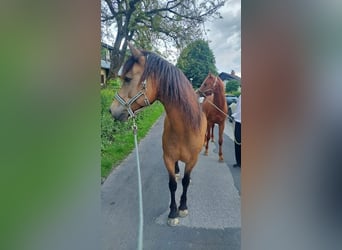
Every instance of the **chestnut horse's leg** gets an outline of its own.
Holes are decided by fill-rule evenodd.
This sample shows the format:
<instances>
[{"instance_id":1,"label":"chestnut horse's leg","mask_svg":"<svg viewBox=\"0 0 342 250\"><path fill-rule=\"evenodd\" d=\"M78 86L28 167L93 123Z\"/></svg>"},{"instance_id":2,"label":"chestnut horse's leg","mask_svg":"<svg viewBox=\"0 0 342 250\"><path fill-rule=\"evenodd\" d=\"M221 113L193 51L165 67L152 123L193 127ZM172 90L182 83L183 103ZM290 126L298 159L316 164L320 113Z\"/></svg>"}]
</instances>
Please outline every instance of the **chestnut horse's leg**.
<instances>
[{"instance_id":1,"label":"chestnut horse's leg","mask_svg":"<svg viewBox=\"0 0 342 250\"><path fill-rule=\"evenodd\" d=\"M203 146L206 147L207 131L204 136Z\"/></svg>"},{"instance_id":2,"label":"chestnut horse's leg","mask_svg":"<svg viewBox=\"0 0 342 250\"><path fill-rule=\"evenodd\" d=\"M219 161L222 162L224 161L222 150L223 138L223 134L225 125L225 121L221 122L219 124Z\"/></svg>"},{"instance_id":3,"label":"chestnut horse's leg","mask_svg":"<svg viewBox=\"0 0 342 250\"><path fill-rule=\"evenodd\" d=\"M209 141L211 136L210 131L211 133L211 128L212 124L208 122L207 129L206 139L205 148L205 153L203 154L208 155L208 151Z\"/></svg>"},{"instance_id":4,"label":"chestnut horse's leg","mask_svg":"<svg viewBox=\"0 0 342 250\"><path fill-rule=\"evenodd\" d=\"M211 130L211 142L214 142L214 130L215 124L213 124Z\"/></svg>"}]
</instances>

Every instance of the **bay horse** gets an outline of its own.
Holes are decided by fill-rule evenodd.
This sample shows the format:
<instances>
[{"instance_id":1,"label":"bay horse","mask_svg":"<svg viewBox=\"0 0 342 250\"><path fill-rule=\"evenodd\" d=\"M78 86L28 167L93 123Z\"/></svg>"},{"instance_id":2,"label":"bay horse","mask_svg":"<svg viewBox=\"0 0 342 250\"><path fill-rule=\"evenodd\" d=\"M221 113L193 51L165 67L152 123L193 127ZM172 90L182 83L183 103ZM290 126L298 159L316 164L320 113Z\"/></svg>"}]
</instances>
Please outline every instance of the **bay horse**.
<instances>
[{"instance_id":1,"label":"bay horse","mask_svg":"<svg viewBox=\"0 0 342 250\"><path fill-rule=\"evenodd\" d=\"M202 111L195 92L190 82L179 69L156 54L152 52L137 49L130 43L128 43L132 55L127 60L124 64L121 77L123 83L121 88L115 96L110 108L110 112L115 120L126 121L130 116L134 116L135 112L151 104L158 99L163 105L166 113L162 138L163 157L165 165L169 175L169 189L171 198L170 207L170 211L168 217L168 224L171 226L177 225L179 221L178 217L184 217L188 214L187 201L187 191L190 180L190 174L197 162L203 143L207 123L205 115ZM184 175L182 181L183 190L178 209L175 197L175 193L177 189L176 172L179 171L178 165L178 161L185 162Z\"/></svg>"},{"instance_id":2,"label":"bay horse","mask_svg":"<svg viewBox=\"0 0 342 250\"><path fill-rule=\"evenodd\" d=\"M223 81L219 77L209 73L197 91L201 96L205 96L205 100L202 104L203 111L206 115L207 119L207 130L205 140L205 155L208 155L209 140L211 137L213 142L213 135L214 125L217 124L219 125L219 161L224 161L222 150L223 138L223 133L225 125L225 121L227 116L228 109L225 96L224 85Z\"/></svg>"}]
</instances>

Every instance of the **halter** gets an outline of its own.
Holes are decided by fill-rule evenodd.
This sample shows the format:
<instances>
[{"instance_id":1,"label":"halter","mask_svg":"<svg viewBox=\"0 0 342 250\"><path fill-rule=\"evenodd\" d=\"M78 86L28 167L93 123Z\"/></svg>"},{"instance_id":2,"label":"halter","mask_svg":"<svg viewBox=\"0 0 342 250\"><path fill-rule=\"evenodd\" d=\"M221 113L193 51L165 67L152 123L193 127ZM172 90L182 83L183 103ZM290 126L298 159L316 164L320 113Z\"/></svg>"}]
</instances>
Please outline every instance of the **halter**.
<instances>
[{"instance_id":1,"label":"halter","mask_svg":"<svg viewBox=\"0 0 342 250\"><path fill-rule=\"evenodd\" d=\"M131 117L135 117L135 115L131 107L131 105L139 99L142 95L144 96L144 100L145 106L142 106L143 107L149 106L150 104L150 103L146 95L147 85L147 83L146 78L142 83L142 89L134 96L126 102L117 92L114 96L114 97L120 104L126 108L128 112ZM141 106L140 104L139 105Z\"/></svg>"}]
</instances>

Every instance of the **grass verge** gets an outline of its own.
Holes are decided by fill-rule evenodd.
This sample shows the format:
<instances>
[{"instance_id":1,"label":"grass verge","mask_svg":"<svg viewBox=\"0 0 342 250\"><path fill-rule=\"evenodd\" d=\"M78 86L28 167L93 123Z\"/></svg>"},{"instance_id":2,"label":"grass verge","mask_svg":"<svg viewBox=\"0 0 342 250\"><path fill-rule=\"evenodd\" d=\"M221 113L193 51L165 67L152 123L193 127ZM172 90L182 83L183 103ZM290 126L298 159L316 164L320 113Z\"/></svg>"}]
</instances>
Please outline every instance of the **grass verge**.
<instances>
[{"instance_id":1,"label":"grass verge","mask_svg":"<svg viewBox=\"0 0 342 250\"><path fill-rule=\"evenodd\" d=\"M109 88L101 89L101 167L101 177L106 178L113 169L124 159L130 154L134 147L134 139L132 129L132 121L123 122L123 123L113 120L108 111L112 101L115 91ZM138 128L138 141L140 141L149 131L152 126L164 111L163 105L158 101L146 108L138 114L136 120Z\"/></svg>"}]
</instances>

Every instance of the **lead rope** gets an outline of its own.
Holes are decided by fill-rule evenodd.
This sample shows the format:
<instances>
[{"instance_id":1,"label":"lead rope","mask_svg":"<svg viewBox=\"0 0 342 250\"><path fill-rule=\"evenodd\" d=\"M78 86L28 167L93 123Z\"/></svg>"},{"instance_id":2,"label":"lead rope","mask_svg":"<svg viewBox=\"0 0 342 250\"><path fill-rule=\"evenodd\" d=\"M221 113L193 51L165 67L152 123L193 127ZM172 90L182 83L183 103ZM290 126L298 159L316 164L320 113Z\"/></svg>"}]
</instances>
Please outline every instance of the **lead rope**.
<instances>
[{"instance_id":1,"label":"lead rope","mask_svg":"<svg viewBox=\"0 0 342 250\"><path fill-rule=\"evenodd\" d=\"M136 151L137 166L138 184L139 207L139 222L138 235L137 250L142 250L143 248L143 208L142 189L141 179L140 166L140 162L138 149L137 132L137 127L135 119L135 116L132 117L133 121L133 123L132 130L133 128L134 139Z\"/></svg>"}]
</instances>

